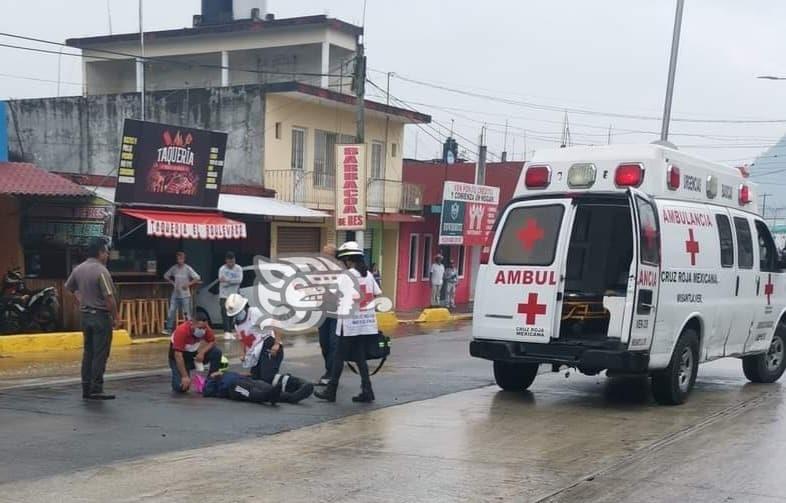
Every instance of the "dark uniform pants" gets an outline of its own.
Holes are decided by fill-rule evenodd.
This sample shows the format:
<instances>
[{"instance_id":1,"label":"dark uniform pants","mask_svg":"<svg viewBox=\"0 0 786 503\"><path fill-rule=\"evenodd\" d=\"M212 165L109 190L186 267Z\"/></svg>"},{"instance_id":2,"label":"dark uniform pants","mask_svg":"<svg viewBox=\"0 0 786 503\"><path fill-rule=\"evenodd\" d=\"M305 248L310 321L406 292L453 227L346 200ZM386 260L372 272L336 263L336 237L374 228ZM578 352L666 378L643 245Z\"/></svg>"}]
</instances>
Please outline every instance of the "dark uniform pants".
<instances>
[{"instance_id":1,"label":"dark uniform pants","mask_svg":"<svg viewBox=\"0 0 786 503\"><path fill-rule=\"evenodd\" d=\"M83 394L103 393L103 378L111 348L112 336L112 322L108 312L94 310L82 312L82 326L84 343L83 348L83 356L81 370L81 375Z\"/></svg>"},{"instance_id":2,"label":"dark uniform pants","mask_svg":"<svg viewBox=\"0 0 786 503\"><path fill-rule=\"evenodd\" d=\"M345 361L354 361L361 379L361 391L370 393L372 389L369 370L366 358L366 341L363 334L356 336L337 336L338 344L334 353L329 387L337 388L341 377Z\"/></svg>"}]
</instances>

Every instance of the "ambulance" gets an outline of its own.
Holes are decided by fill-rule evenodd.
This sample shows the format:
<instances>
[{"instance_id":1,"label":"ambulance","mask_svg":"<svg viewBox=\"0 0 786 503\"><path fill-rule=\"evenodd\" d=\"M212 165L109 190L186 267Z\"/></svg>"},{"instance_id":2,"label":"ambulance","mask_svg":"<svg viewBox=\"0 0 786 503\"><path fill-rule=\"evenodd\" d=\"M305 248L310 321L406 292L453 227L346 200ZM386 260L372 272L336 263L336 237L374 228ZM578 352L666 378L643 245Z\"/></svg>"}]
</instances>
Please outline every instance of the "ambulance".
<instances>
[{"instance_id":1,"label":"ambulance","mask_svg":"<svg viewBox=\"0 0 786 503\"><path fill-rule=\"evenodd\" d=\"M513 200L501 211L488 245L483 249L476 287L470 355L492 361L495 380L505 390L525 390L533 383L541 364L551 365L554 372L569 366L591 376L606 370L607 375L649 375L652 392L658 404L683 404L695 383L698 364L725 357L740 358L745 376L756 383L771 383L780 378L786 365L786 277L773 238L758 211L754 188L745 171L709 162L684 154L670 144L568 147L538 152L524 167Z\"/></svg>"}]
</instances>

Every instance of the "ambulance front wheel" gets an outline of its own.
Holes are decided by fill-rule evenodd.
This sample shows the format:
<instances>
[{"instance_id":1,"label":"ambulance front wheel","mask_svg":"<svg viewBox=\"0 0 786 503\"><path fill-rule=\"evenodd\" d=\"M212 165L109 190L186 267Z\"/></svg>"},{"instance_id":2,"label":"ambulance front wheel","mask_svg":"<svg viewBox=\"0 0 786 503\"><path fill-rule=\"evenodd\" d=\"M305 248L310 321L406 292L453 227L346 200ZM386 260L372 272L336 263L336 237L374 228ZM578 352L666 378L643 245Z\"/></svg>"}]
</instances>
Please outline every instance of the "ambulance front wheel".
<instances>
[{"instance_id":1,"label":"ambulance front wheel","mask_svg":"<svg viewBox=\"0 0 786 503\"><path fill-rule=\"evenodd\" d=\"M695 384L698 368L699 340L695 331L687 328L681 335L674 349L670 364L666 369L652 374L652 392L656 402L662 405L678 405L683 404Z\"/></svg>"},{"instance_id":2,"label":"ambulance front wheel","mask_svg":"<svg viewBox=\"0 0 786 503\"><path fill-rule=\"evenodd\" d=\"M493 367L495 380L498 386L504 390L509 391L523 391L529 388L537 376L539 365L530 363L513 363L501 361L494 361Z\"/></svg>"},{"instance_id":3,"label":"ambulance front wheel","mask_svg":"<svg viewBox=\"0 0 786 503\"><path fill-rule=\"evenodd\" d=\"M779 379L786 369L786 326L780 323L774 335L768 352L761 354L748 356L743 358L743 370L746 378L755 383L773 383Z\"/></svg>"}]
</instances>

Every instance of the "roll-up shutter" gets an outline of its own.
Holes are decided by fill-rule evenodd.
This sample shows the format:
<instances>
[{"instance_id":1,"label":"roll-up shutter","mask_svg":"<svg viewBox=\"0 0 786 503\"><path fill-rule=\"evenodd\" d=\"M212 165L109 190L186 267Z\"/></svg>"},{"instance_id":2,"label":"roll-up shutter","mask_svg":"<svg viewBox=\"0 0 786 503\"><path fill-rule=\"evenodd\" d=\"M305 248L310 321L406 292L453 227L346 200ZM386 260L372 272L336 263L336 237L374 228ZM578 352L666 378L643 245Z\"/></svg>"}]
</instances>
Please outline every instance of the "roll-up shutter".
<instances>
[{"instance_id":1,"label":"roll-up shutter","mask_svg":"<svg viewBox=\"0 0 786 503\"><path fill-rule=\"evenodd\" d=\"M277 250L279 254L290 253L317 253L320 251L321 233L321 228L317 227L278 227L277 236Z\"/></svg>"}]
</instances>

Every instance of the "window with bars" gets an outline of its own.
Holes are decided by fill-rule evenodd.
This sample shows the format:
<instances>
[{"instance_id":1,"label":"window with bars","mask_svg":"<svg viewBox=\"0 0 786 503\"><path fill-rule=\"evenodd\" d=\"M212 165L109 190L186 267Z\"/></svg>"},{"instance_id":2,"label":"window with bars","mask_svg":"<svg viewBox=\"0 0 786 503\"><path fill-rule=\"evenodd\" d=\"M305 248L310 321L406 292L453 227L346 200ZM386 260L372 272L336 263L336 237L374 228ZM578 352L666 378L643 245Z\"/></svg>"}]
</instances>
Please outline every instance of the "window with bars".
<instances>
[{"instance_id":1,"label":"window with bars","mask_svg":"<svg viewBox=\"0 0 786 503\"><path fill-rule=\"evenodd\" d=\"M376 142L372 142L371 159L371 179L384 179L384 144L380 142Z\"/></svg>"},{"instance_id":2,"label":"window with bars","mask_svg":"<svg viewBox=\"0 0 786 503\"><path fill-rule=\"evenodd\" d=\"M306 133L304 129L300 128L292 128L292 144L291 167L294 170L304 171L305 151L305 141Z\"/></svg>"},{"instance_id":3,"label":"window with bars","mask_svg":"<svg viewBox=\"0 0 786 503\"><path fill-rule=\"evenodd\" d=\"M354 137L321 130L315 130L314 171L314 185L318 187L327 188L333 188L335 185L336 163L336 144L348 144L354 142Z\"/></svg>"}]
</instances>

